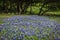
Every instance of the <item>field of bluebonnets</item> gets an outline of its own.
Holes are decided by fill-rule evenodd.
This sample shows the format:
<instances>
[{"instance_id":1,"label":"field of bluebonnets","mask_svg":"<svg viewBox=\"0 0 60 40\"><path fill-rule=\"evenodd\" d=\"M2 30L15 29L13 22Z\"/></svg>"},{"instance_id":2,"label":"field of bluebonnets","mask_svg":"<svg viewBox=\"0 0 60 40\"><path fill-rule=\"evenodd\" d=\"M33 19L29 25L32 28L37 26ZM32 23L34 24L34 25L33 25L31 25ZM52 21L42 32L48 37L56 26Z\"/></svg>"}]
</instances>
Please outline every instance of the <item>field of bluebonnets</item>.
<instances>
[{"instance_id":1,"label":"field of bluebonnets","mask_svg":"<svg viewBox=\"0 0 60 40\"><path fill-rule=\"evenodd\" d=\"M50 20L49 17L41 16L33 15L29 15L31 16L13 16L9 18L0 18L0 20L1 20L5 23L0 24L0 40L60 40L60 23L58 23L58 22L54 20Z\"/></svg>"}]
</instances>

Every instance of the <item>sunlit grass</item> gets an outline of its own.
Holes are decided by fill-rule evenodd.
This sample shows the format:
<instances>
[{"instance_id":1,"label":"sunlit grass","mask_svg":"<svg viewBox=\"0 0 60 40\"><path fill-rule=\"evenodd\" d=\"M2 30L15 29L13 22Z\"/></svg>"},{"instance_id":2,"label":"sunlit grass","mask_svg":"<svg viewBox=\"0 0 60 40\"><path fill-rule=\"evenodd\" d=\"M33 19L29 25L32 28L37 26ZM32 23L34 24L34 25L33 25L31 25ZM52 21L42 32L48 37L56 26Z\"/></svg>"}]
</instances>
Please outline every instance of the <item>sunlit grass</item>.
<instances>
[{"instance_id":1,"label":"sunlit grass","mask_svg":"<svg viewBox=\"0 0 60 40\"><path fill-rule=\"evenodd\" d=\"M0 24L3 24L4 23L1 19L0 22Z\"/></svg>"},{"instance_id":2,"label":"sunlit grass","mask_svg":"<svg viewBox=\"0 0 60 40\"><path fill-rule=\"evenodd\" d=\"M60 11L56 11L52 12L46 12L46 14L53 14L60 15Z\"/></svg>"},{"instance_id":3,"label":"sunlit grass","mask_svg":"<svg viewBox=\"0 0 60 40\"><path fill-rule=\"evenodd\" d=\"M2 13L4 14L0 14L0 18L4 18L13 16L15 14L10 14Z\"/></svg>"},{"instance_id":4,"label":"sunlit grass","mask_svg":"<svg viewBox=\"0 0 60 40\"><path fill-rule=\"evenodd\" d=\"M39 13L39 8L41 7L38 7L32 6L32 10L31 10L34 14ZM30 12L30 7L28 7L27 11Z\"/></svg>"},{"instance_id":5,"label":"sunlit grass","mask_svg":"<svg viewBox=\"0 0 60 40\"><path fill-rule=\"evenodd\" d=\"M50 17L50 20L54 20L58 22L59 24L60 22L60 17Z\"/></svg>"}]
</instances>

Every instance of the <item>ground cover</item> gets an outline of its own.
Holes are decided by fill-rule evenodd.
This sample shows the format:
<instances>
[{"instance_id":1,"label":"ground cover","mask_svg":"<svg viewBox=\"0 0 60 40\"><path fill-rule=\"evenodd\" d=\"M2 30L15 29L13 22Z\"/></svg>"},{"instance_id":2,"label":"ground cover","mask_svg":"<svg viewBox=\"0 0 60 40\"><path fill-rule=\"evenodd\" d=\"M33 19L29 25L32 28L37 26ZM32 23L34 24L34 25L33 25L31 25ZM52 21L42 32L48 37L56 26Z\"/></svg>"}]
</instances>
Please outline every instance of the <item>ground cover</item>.
<instances>
[{"instance_id":1,"label":"ground cover","mask_svg":"<svg viewBox=\"0 0 60 40\"><path fill-rule=\"evenodd\" d=\"M14 16L7 18L3 19L5 18L2 19L4 20L0 19L1 20L5 23L0 24L0 39L3 40L58 40L60 37L60 23L59 23L55 20L52 19L54 18L50 19L50 17L42 16L33 15L27 16L29 15L24 16L20 15L21 16L16 15L18 16Z\"/></svg>"}]
</instances>

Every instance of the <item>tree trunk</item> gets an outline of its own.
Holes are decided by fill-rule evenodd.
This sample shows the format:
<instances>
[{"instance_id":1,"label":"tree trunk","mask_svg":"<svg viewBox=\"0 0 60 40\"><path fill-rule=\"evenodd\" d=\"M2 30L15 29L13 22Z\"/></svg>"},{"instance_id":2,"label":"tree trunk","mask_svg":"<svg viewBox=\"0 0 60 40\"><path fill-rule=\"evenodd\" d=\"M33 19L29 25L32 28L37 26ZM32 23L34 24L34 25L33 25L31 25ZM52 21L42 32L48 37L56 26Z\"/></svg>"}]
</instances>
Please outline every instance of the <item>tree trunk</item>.
<instances>
[{"instance_id":1,"label":"tree trunk","mask_svg":"<svg viewBox=\"0 0 60 40\"><path fill-rule=\"evenodd\" d=\"M42 15L48 11L49 11L49 7L47 10L43 11L44 12L40 14Z\"/></svg>"},{"instance_id":2,"label":"tree trunk","mask_svg":"<svg viewBox=\"0 0 60 40\"><path fill-rule=\"evenodd\" d=\"M41 13L43 10L44 5L46 4L46 0L44 0L39 12L38 15L41 15Z\"/></svg>"},{"instance_id":3,"label":"tree trunk","mask_svg":"<svg viewBox=\"0 0 60 40\"><path fill-rule=\"evenodd\" d=\"M29 3L25 3L25 4L22 10L22 14L25 14L27 9L29 5Z\"/></svg>"},{"instance_id":4,"label":"tree trunk","mask_svg":"<svg viewBox=\"0 0 60 40\"><path fill-rule=\"evenodd\" d=\"M18 14L22 14L22 1L18 1L17 4L17 10Z\"/></svg>"},{"instance_id":5,"label":"tree trunk","mask_svg":"<svg viewBox=\"0 0 60 40\"><path fill-rule=\"evenodd\" d=\"M30 14L32 14L32 4L30 4Z\"/></svg>"},{"instance_id":6,"label":"tree trunk","mask_svg":"<svg viewBox=\"0 0 60 40\"><path fill-rule=\"evenodd\" d=\"M43 5L41 7L38 15L41 15L41 13L45 4L44 2Z\"/></svg>"},{"instance_id":7,"label":"tree trunk","mask_svg":"<svg viewBox=\"0 0 60 40\"><path fill-rule=\"evenodd\" d=\"M19 0L17 3L17 11L19 15L20 9L19 4Z\"/></svg>"},{"instance_id":8,"label":"tree trunk","mask_svg":"<svg viewBox=\"0 0 60 40\"><path fill-rule=\"evenodd\" d=\"M4 13L5 11L5 0L3 0L3 8L2 9Z\"/></svg>"}]
</instances>

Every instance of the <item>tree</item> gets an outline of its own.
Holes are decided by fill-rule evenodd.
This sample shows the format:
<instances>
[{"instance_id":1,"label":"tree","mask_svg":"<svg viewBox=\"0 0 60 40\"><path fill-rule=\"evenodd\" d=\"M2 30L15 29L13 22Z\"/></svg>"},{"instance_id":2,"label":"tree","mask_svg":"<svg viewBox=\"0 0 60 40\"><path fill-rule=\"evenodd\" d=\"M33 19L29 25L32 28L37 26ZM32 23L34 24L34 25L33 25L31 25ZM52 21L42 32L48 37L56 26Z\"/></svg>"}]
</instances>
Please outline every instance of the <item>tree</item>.
<instances>
[{"instance_id":1,"label":"tree","mask_svg":"<svg viewBox=\"0 0 60 40\"><path fill-rule=\"evenodd\" d=\"M60 2L60 0L44 0L42 1L43 4L42 5L40 9L40 11L38 15L42 15L50 9L51 6L54 6L54 5L57 6L59 1ZM43 9L46 4L46 6L48 9L44 11ZM55 4L57 4L57 5L55 5ZM54 3L56 3L54 4ZM52 4L53 4L53 5ZM50 6L49 6L50 5ZM47 6L48 6L48 7Z\"/></svg>"}]
</instances>

